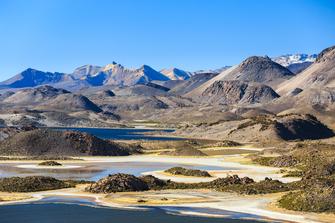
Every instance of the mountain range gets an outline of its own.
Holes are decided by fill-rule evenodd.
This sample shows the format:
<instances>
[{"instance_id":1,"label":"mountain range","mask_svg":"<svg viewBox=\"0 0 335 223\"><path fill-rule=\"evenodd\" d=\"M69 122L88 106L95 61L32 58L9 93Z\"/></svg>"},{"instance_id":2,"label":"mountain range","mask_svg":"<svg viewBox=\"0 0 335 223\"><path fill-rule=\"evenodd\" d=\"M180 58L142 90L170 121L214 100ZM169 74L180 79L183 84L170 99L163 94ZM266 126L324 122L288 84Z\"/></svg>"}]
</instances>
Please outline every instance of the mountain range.
<instances>
[{"instance_id":1,"label":"mountain range","mask_svg":"<svg viewBox=\"0 0 335 223\"><path fill-rule=\"evenodd\" d=\"M7 80L0 83L0 88L19 88L34 87L47 84L53 86L75 91L85 87L109 85L116 86L128 86L155 81L180 80L186 80L195 75L196 74L209 74L220 73L230 67L226 66L215 70L204 70L191 72L175 68L164 69L160 71L156 71L148 65L144 65L136 69L129 69L115 62L113 62L104 66L86 65L76 68L72 73L48 72L40 71L35 69L29 68ZM289 55L272 58L273 61L286 67L294 73L297 73L297 70L301 71L306 68L316 59L316 55L299 54Z\"/></svg>"},{"instance_id":2,"label":"mountain range","mask_svg":"<svg viewBox=\"0 0 335 223\"><path fill-rule=\"evenodd\" d=\"M175 68L165 69L158 71L147 65L134 69L127 68L115 62L104 66L86 65L77 68L71 73L55 73L39 71L30 68L5 81L0 83L0 124L8 125L27 124L54 126L62 125L85 126L118 126L134 120L149 120L166 123L195 122L200 119L206 122L215 122L221 120L240 120L246 117L253 117L259 115L268 115L298 113L311 113L327 124L335 127L335 77L335 47L329 47L316 56L303 54L288 55L272 58L265 56L253 56L246 58L238 64L233 66L226 66L216 70L206 70L191 72ZM292 70L292 65L301 65L305 64L298 73Z\"/></svg>"}]
</instances>

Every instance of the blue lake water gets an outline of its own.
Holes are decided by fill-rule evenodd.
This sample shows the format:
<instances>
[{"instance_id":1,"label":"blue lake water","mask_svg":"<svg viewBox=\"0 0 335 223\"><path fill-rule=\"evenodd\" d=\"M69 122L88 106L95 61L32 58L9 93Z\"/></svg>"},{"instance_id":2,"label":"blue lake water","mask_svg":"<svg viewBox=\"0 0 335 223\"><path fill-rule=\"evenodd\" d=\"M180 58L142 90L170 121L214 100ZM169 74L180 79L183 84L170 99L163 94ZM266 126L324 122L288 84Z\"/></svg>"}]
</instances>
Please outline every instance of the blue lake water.
<instances>
[{"instance_id":1,"label":"blue lake water","mask_svg":"<svg viewBox=\"0 0 335 223\"><path fill-rule=\"evenodd\" d=\"M92 201L81 198L50 197L31 203L24 203L12 205L0 206L0 223L22 223L20 222L28 223L252 223L263 222L262 219L257 216L226 211L217 211L209 209L198 209L197 212L221 214L222 218L199 217L191 216L185 216L177 214L180 211L189 211L191 210L179 206L177 209L169 208L165 209L164 207L157 208L149 207L145 210L127 210L123 209L109 208L98 206ZM256 220L245 220L242 218L254 219Z\"/></svg>"},{"instance_id":2,"label":"blue lake water","mask_svg":"<svg viewBox=\"0 0 335 223\"><path fill-rule=\"evenodd\" d=\"M8 163L0 164L0 178L3 177L22 176L20 177L29 176L33 176L38 175L49 176L61 179L92 180L96 181L108 175L108 174L123 173L132 174L136 176L142 175L140 173L158 170L164 170L175 166L179 166L187 168L194 168L204 170L226 170L227 168L220 167L216 166L192 165L183 165L175 163L142 162L116 162L112 163L104 162L99 162L97 163L68 163L68 165L77 165L81 166L80 168L70 169L42 169L22 168L16 167L22 163ZM230 171L234 168L229 168Z\"/></svg>"},{"instance_id":3,"label":"blue lake water","mask_svg":"<svg viewBox=\"0 0 335 223\"><path fill-rule=\"evenodd\" d=\"M91 134L103 139L126 140L158 140L162 141L173 140L182 140L181 138L175 137L165 137L161 136L145 135L149 133L154 134L159 132L163 132L168 133L175 131L171 129L150 129L128 128L80 128L60 127L54 128L51 129L62 130L70 130L84 132Z\"/></svg>"}]
</instances>

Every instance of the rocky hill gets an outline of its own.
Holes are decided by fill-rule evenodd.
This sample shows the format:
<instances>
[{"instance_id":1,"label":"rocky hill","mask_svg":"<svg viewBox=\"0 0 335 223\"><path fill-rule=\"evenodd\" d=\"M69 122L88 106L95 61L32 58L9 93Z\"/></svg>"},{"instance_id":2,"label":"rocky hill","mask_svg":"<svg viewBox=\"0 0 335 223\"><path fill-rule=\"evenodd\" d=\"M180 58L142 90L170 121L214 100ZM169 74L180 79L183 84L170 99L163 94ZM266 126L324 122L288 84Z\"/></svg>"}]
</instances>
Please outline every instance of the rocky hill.
<instances>
[{"instance_id":1,"label":"rocky hill","mask_svg":"<svg viewBox=\"0 0 335 223\"><path fill-rule=\"evenodd\" d=\"M211 176L207 171L195 169L189 169L181 167L173 167L164 171L165 172L174 175L192 176L197 177L211 177Z\"/></svg>"},{"instance_id":2,"label":"rocky hill","mask_svg":"<svg viewBox=\"0 0 335 223\"><path fill-rule=\"evenodd\" d=\"M293 77L295 75L286 68L274 62L268 57L253 56L248 58L238 65L227 69L222 72L218 75L205 82L185 95L188 97L194 98L199 96L216 81L226 81L237 80L245 82L254 82L264 84L269 86L273 88L277 87L279 84Z\"/></svg>"},{"instance_id":3,"label":"rocky hill","mask_svg":"<svg viewBox=\"0 0 335 223\"><path fill-rule=\"evenodd\" d=\"M44 129L35 129L37 130L24 131L14 134L0 142L0 155L5 156L9 155L24 156L101 156L122 156L129 155L131 151L135 151L138 149L124 144L120 144L110 141L101 139L86 133L70 131L59 131Z\"/></svg>"},{"instance_id":4,"label":"rocky hill","mask_svg":"<svg viewBox=\"0 0 335 223\"><path fill-rule=\"evenodd\" d=\"M35 88L31 88L18 91L5 98L3 101L5 103L21 105L27 105L37 103L41 103L49 100L63 94L69 94L70 92L66 90L58 88L55 88L48 85L44 85L46 86L42 86Z\"/></svg>"},{"instance_id":5,"label":"rocky hill","mask_svg":"<svg viewBox=\"0 0 335 223\"><path fill-rule=\"evenodd\" d=\"M43 103L36 107L36 109L48 111L56 111L54 110L63 111L85 111L100 112L103 110L100 108L86 97L82 95L72 94L68 94L66 95L62 94L44 103Z\"/></svg>"},{"instance_id":6,"label":"rocky hill","mask_svg":"<svg viewBox=\"0 0 335 223\"><path fill-rule=\"evenodd\" d=\"M119 173L119 174L110 175L107 177L103 178L87 187L86 190L92 193L108 193L136 191L142 191L149 190L149 188L146 182L145 182L139 178L132 175Z\"/></svg>"},{"instance_id":7,"label":"rocky hill","mask_svg":"<svg viewBox=\"0 0 335 223\"><path fill-rule=\"evenodd\" d=\"M244 104L263 103L274 99L280 97L271 87L261 84L252 83L237 81L216 81L203 92L200 100L207 103L228 104Z\"/></svg>"}]
</instances>

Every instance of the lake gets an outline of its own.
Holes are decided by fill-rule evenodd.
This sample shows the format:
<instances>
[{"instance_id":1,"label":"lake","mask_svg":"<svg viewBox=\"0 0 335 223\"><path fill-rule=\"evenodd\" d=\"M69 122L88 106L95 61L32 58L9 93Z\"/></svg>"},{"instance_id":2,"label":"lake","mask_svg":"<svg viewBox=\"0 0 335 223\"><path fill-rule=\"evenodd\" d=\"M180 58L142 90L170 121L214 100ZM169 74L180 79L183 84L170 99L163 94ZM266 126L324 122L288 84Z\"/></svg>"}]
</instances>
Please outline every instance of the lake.
<instances>
[{"instance_id":1,"label":"lake","mask_svg":"<svg viewBox=\"0 0 335 223\"><path fill-rule=\"evenodd\" d=\"M95 181L107 176L109 174L121 173L132 174L136 176L140 175L144 172L149 172L157 170L163 170L168 169L172 167L179 166L187 168L194 168L204 170L224 170L228 168L215 166L193 165L186 165L175 163L153 162L96 162L88 163L90 162L80 163L67 163L67 165L76 165L80 166L79 168L67 169L43 169L23 168L17 167L23 163L17 162L14 163L4 163L0 164L0 178L5 177L19 176L20 177L41 175L46 176L54 177L60 179L67 179L84 180ZM26 162L25 164L34 164L32 163ZM229 168L230 170L234 168Z\"/></svg>"},{"instance_id":2,"label":"lake","mask_svg":"<svg viewBox=\"0 0 335 223\"><path fill-rule=\"evenodd\" d=\"M126 140L158 140L162 141L179 140L183 140L183 138L173 137L169 137L149 135L150 134L160 133L161 132L166 133L170 133L174 131L175 130L169 129L151 129L129 128L82 128L60 127L53 127L52 129L65 131L66 130L70 130L83 132L91 134L95 136L103 139Z\"/></svg>"},{"instance_id":3,"label":"lake","mask_svg":"<svg viewBox=\"0 0 335 223\"><path fill-rule=\"evenodd\" d=\"M256 223L263 222L258 216L226 211L220 211L221 216L222 215L228 216L229 218L220 217L220 218L185 216L179 214L171 208L166 209L149 207L145 210L131 210L111 208L99 206L88 200L81 198L67 198L53 197L43 199L40 201L29 203L24 203L12 205L0 206L0 223L22 223L20 222L29 223L160 223L158 222L165 223ZM203 209L204 213L214 211L209 209ZM251 220L237 219L240 218L251 218L257 220ZM201 212L201 210L196 211Z\"/></svg>"}]
</instances>

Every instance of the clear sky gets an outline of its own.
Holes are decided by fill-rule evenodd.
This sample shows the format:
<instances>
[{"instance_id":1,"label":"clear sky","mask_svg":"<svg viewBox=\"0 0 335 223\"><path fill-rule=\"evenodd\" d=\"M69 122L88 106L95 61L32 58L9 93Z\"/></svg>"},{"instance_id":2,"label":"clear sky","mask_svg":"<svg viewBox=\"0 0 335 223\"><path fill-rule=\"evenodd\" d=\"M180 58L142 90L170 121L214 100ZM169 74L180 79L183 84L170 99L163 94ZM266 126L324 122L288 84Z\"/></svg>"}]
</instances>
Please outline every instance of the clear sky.
<instances>
[{"instance_id":1,"label":"clear sky","mask_svg":"<svg viewBox=\"0 0 335 223\"><path fill-rule=\"evenodd\" d=\"M217 68L227 65L235 65L245 58L252 55L265 55L274 56L290 53L317 53L328 46L335 45L335 0L186 0L0 0L0 80L3 80L29 67L47 71L71 72L74 68L86 64L104 65L115 61L129 67L137 67L143 64L147 64L158 70L172 66L191 71L201 69Z\"/></svg>"}]
</instances>

